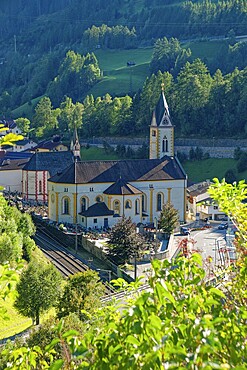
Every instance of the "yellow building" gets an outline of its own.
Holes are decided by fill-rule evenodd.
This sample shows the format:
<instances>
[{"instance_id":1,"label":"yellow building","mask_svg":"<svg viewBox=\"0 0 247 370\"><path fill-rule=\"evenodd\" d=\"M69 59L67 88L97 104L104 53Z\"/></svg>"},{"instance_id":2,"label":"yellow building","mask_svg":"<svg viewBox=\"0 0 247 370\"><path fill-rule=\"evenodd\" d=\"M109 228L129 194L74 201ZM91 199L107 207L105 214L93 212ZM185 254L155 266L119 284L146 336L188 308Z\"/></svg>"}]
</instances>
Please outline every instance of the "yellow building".
<instances>
[{"instance_id":1,"label":"yellow building","mask_svg":"<svg viewBox=\"0 0 247 370\"><path fill-rule=\"evenodd\" d=\"M181 221L185 219L186 201L187 177L180 163L174 155L174 128L171 121L168 107L163 90L153 115L150 127L150 159L134 160L102 161L83 161L77 160L79 151L78 146L79 141L76 132L71 147L77 159L69 167L48 179L48 190L49 218L57 222L68 223L78 223L87 228L104 228L113 226L121 216L131 217L133 222L147 224L154 221L155 217L159 218L164 203L170 201L178 211Z\"/></svg>"}]
</instances>

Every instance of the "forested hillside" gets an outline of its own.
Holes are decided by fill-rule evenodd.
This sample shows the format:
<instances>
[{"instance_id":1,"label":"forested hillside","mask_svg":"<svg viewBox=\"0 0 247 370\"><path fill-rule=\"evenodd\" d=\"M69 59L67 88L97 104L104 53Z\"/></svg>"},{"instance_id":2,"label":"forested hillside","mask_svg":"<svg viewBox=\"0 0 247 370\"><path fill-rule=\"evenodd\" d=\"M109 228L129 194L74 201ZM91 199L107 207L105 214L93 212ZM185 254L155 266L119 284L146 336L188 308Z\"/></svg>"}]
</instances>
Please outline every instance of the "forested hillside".
<instances>
[{"instance_id":1,"label":"forested hillside","mask_svg":"<svg viewBox=\"0 0 247 370\"><path fill-rule=\"evenodd\" d=\"M177 127L176 132L181 135L200 134L211 136L220 134L234 136L242 135L245 130L246 116L246 76L247 42L237 42L235 36L244 34L247 21L247 4L245 0L206 1L152 0L108 0L35 0L1 0L0 8L0 116L11 117L14 109L28 102L29 112L21 111L21 116L27 116L31 121L32 129L37 125L35 106L44 95L49 99L57 121L46 129L39 126L38 135L43 136L59 130L61 125L70 126L69 119L65 124L63 110L69 99L77 108L77 120L82 135L89 136L92 132L91 126L94 119L94 134L110 134L115 135L147 133L150 120L150 111L155 104L159 92L160 74L169 73L166 92ZM154 47L153 54L149 69L140 66L126 70L129 80L129 90L123 88L121 96L117 96L114 92L107 96L108 90L98 99L93 90L106 77L97 57L97 51L132 50L145 46ZM197 57L191 45L183 45L180 40L224 37L228 35L227 39L222 41L221 45L209 59L206 53L201 62L194 63ZM148 78L143 87L133 88L131 71ZM147 89L149 81L159 81L155 84L156 92ZM224 100L223 109L218 109ZM232 126L236 121L235 128L233 133ZM94 97L87 96L92 92ZM113 77L108 76L108 82ZM188 94L187 101L183 100Z\"/></svg>"},{"instance_id":2,"label":"forested hillside","mask_svg":"<svg viewBox=\"0 0 247 370\"><path fill-rule=\"evenodd\" d=\"M36 47L44 50L46 46L51 47L58 43L67 43L68 39L72 42L77 42L79 36L84 30L93 25L99 26L105 22L108 26L121 25L136 28L139 39L147 41L165 35L169 37L174 36L179 38L194 35L206 36L224 35L232 29L238 34L244 33L246 29L246 9L247 5L245 0L203 0L184 1L180 0L140 0L136 1L130 0L82 0L38 0L34 1L10 0L2 0L0 6L0 15L1 21L0 28L1 36L5 38L15 34L25 33L29 30L31 35L31 31L46 29L46 36L40 33L40 42ZM42 42L47 37L47 43Z\"/></svg>"}]
</instances>

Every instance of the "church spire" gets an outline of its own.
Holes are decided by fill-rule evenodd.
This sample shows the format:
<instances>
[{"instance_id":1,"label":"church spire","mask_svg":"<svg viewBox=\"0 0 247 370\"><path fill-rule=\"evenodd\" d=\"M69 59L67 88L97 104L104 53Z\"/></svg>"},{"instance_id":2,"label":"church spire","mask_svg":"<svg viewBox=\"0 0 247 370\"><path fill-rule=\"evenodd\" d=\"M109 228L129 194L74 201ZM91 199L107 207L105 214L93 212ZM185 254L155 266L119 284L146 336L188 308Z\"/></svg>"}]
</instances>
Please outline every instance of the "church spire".
<instances>
[{"instance_id":1,"label":"church spire","mask_svg":"<svg viewBox=\"0 0 247 370\"><path fill-rule=\"evenodd\" d=\"M78 135L76 125L74 127L74 131L73 136L71 140L70 150L73 152L74 156L75 159L80 160L80 144Z\"/></svg>"},{"instance_id":2,"label":"church spire","mask_svg":"<svg viewBox=\"0 0 247 370\"><path fill-rule=\"evenodd\" d=\"M161 92L159 100L153 112L150 128L150 159L161 158L166 155L170 156L174 156L174 127L172 124L169 109L164 92L164 82L161 85Z\"/></svg>"}]
</instances>

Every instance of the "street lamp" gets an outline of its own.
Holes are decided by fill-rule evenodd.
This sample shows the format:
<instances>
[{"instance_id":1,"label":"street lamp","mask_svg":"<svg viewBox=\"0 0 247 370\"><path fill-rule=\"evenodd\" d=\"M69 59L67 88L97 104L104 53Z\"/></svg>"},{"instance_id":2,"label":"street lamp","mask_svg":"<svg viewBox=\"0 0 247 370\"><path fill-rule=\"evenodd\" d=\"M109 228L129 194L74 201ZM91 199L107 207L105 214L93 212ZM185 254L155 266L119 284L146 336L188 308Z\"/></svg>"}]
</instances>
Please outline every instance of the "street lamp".
<instances>
[{"instance_id":1,"label":"street lamp","mask_svg":"<svg viewBox=\"0 0 247 370\"><path fill-rule=\"evenodd\" d=\"M157 245L157 240L158 242L157 237L158 220L157 217L154 217L154 221L155 233L155 256L156 258L157 248L158 250Z\"/></svg>"},{"instance_id":2,"label":"street lamp","mask_svg":"<svg viewBox=\"0 0 247 370\"><path fill-rule=\"evenodd\" d=\"M108 281L110 284L111 279L111 275L112 271L110 270L97 268L96 271L98 271L107 272L108 274Z\"/></svg>"},{"instance_id":3,"label":"street lamp","mask_svg":"<svg viewBox=\"0 0 247 370\"><path fill-rule=\"evenodd\" d=\"M137 259L136 252L135 250L134 261L134 279L136 282L137 276Z\"/></svg>"}]
</instances>

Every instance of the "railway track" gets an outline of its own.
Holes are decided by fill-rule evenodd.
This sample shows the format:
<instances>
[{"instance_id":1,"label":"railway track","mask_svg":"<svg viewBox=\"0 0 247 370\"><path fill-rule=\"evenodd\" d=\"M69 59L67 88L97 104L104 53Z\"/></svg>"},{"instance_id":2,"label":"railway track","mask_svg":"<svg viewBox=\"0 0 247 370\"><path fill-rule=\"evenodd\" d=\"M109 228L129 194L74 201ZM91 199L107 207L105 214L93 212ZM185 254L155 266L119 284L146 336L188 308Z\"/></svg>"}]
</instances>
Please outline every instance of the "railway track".
<instances>
[{"instance_id":1,"label":"railway track","mask_svg":"<svg viewBox=\"0 0 247 370\"><path fill-rule=\"evenodd\" d=\"M85 264L80 256L74 254L66 248L61 245L57 240L53 239L50 235L46 234L43 230L37 229L36 233L33 239L34 239L37 245L42 251L47 258L51 261L64 277L68 277L69 275L78 273L79 272L84 272L90 268ZM102 281L105 287L105 294L106 296L115 292L115 289L108 283L102 279Z\"/></svg>"},{"instance_id":2,"label":"railway track","mask_svg":"<svg viewBox=\"0 0 247 370\"><path fill-rule=\"evenodd\" d=\"M86 265L67 250L63 247L56 244L58 243L54 241L50 241L48 236L45 236L39 232L37 232L34 239L39 247L43 252L56 266L62 273L67 278L70 274L74 274L78 272L82 272L87 270L88 266Z\"/></svg>"}]
</instances>

